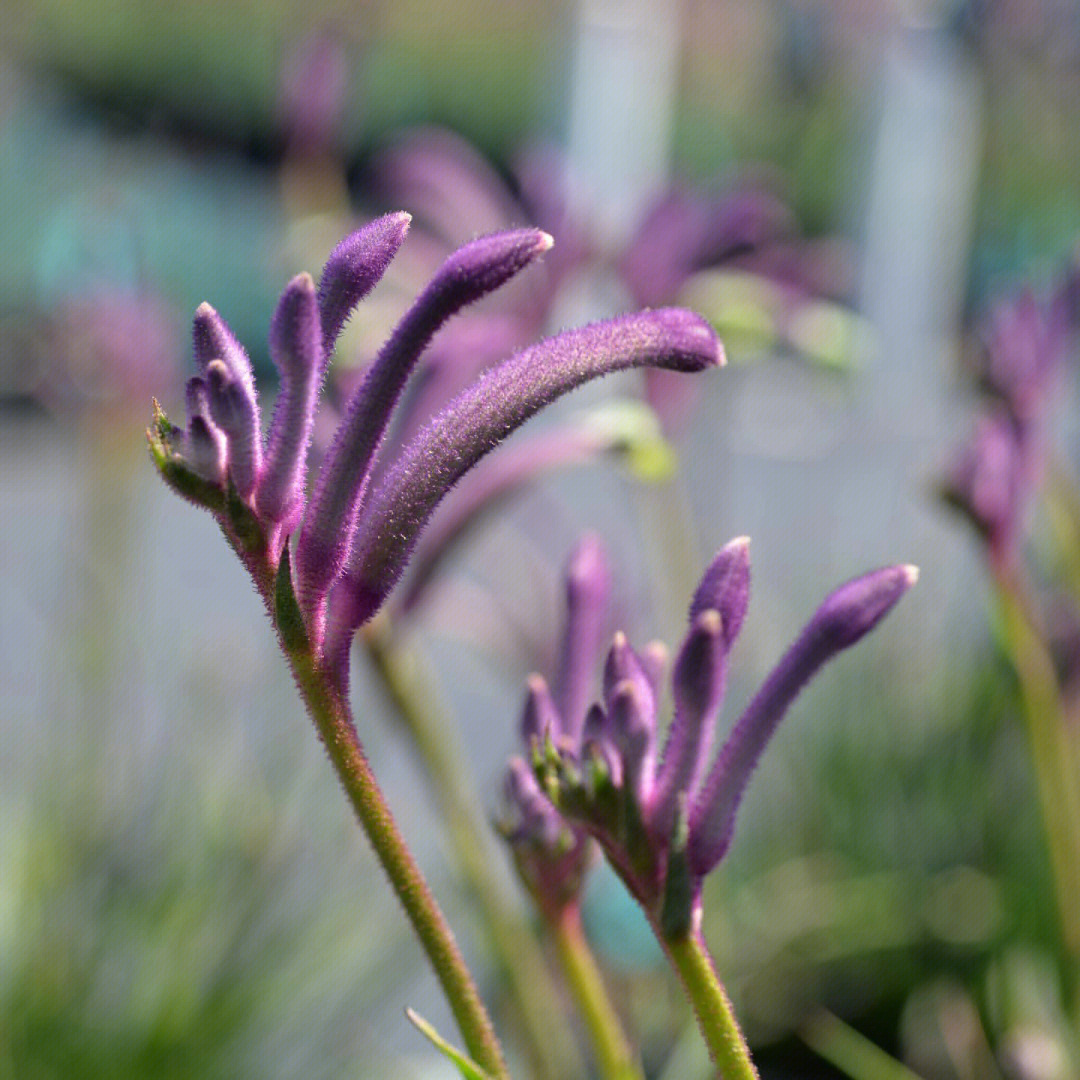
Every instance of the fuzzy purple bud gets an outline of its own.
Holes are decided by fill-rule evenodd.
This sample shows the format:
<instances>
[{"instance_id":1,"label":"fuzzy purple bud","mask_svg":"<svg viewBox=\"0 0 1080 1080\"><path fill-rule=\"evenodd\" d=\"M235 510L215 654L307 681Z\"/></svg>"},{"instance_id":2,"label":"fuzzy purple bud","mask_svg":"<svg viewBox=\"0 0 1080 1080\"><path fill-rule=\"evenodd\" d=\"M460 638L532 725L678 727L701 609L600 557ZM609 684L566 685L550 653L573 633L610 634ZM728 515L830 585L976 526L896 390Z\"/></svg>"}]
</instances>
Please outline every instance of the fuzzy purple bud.
<instances>
[{"instance_id":1,"label":"fuzzy purple bud","mask_svg":"<svg viewBox=\"0 0 1080 1080\"><path fill-rule=\"evenodd\" d=\"M740 536L721 549L707 568L693 596L689 610L690 628L677 657L673 673L675 711L658 779L656 801L649 814L656 834L665 839L670 835L679 798L688 798L703 777L711 750L716 718L722 700L726 675L726 657L742 625L748 605L750 582L749 538Z\"/></svg>"},{"instance_id":2,"label":"fuzzy purple bud","mask_svg":"<svg viewBox=\"0 0 1080 1080\"><path fill-rule=\"evenodd\" d=\"M620 681L612 688L608 700L611 735L622 761L623 785L631 794L639 807L643 807L650 798L655 771L656 719L655 701L646 679L627 678Z\"/></svg>"},{"instance_id":3,"label":"fuzzy purple bud","mask_svg":"<svg viewBox=\"0 0 1080 1080\"><path fill-rule=\"evenodd\" d=\"M258 420L257 394L252 366L246 352L224 320L210 304L203 302L196 310L193 322L193 348L196 365L204 377L211 362L217 360L223 363L231 379L239 384L249 397Z\"/></svg>"},{"instance_id":4,"label":"fuzzy purple bud","mask_svg":"<svg viewBox=\"0 0 1080 1080\"><path fill-rule=\"evenodd\" d=\"M562 333L526 349L487 372L443 410L407 445L363 508L346 574L350 596L338 622L339 631L348 634L377 610L400 575L420 532L437 504L458 479L501 440L547 404L590 379L618 370L652 365L686 372L699 371L724 362L720 345L706 320L683 309L667 309L624 316Z\"/></svg>"},{"instance_id":5,"label":"fuzzy purple bud","mask_svg":"<svg viewBox=\"0 0 1080 1080\"><path fill-rule=\"evenodd\" d=\"M701 878L720 860L730 843L739 802L751 774L786 711L803 686L827 661L862 638L884 618L918 577L916 567L902 565L871 572L840 587L824 601L795 643L791 646L738 720L690 811L689 861L692 872Z\"/></svg>"},{"instance_id":6,"label":"fuzzy purple bud","mask_svg":"<svg viewBox=\"0 0 1080 1080\"><path fill-rule=\"evenodd\" d=\"M610 574L606 550L598 534L588 533L578 541L569 558L565 573L566 621L562 637L556 693L559 709L569 734L574 741L580 737L587 707L591 697L593 673L601 646L603 625L610 594Z\"/></svg>"},{"instance_id":7,"label":"fuzzy purple bud","mask_svg":"<svg viewBox=\"0 0 1080 1080\"><path fill-rule=\"evenodd\" d=\"M241 380L233 378L224 360L214 359L206 366L207 397L213 423L225 434L228 472L240 497L246 500L251 497L259 478L261 467L261 446L257 406Z\"/></svg>"},{"instance_id":8,"label":"fuzzy purple bud","mask_svg":"<svg viewBox=\"0 0 1080 1080\"><path fill-rule=\"evenodd\" d=\"M540 790L532 771L523 759L516 757L509 761L504 784L504 794L515 820L508 830L512 839L526 839L538 846L554 848L565 827L556 809Z\"/></svg>"},{"instance_id":9,"label":"fuzzy purple bud","mask_svg":"<svg viewBox=\"0 0 1080 1080\"><path fill-rule=\"evenodd\" d=\"M321 327L313 279L306 272L293 279L282 294L271 324L270 353L281 375L281 383L268 435L265 465L255 498L256 511L267 521L285 524L287 530L295 525L303 500L307 452L311 437L322 362Z\"/></svg>"},{"instance_id":10,"label":"fuzzy purple bud","mask_svg":"<svg viewBox=\"0 0 1080 1080\"><path fill-rule=\"evenodd\" d=\"M693 596L689 610L689 619L692 624L706 610L716 610L720 614L725 647L730 649L741 628L749 603L750 581L749 537L737 537L721 549L707 568Z\"/></svg>"},{"instance_id":11,"label":"fuzzy purple bud","mask_svg":"<svg viewBox=\"0 0 1080 1080\"><path fill-rule=\"evenodd\" d=\"M568 746L563 748L564 754L568 748L571 757L583 762L593 755L597 756L604 765L611 783L617 788L623 784L623 770L622 753L616 741L612 717L600 704L594 703L589 709L585 717L581 732L580 745L569 746L570 741L566 740Z\"/></svg>"},{"instance_id":12,"label":"fuzzy purple bud","mask_svg":"<svg viewBox=\"0 0 1080 1080\"><path fill-rule=\"evenodd\" d=\"M603 695L606 706L610 709L613 697L621 684L628 682L633 684L636 692L648 710L655 710L655 696L652 684L637 653L630 645L626 635L621 631L617 631L613 637L611 646L606 656L603 671Z\"/></svg>"},{"instance_id":13,"label":"fuzzy purple bud","mask_svg":"<svg viewBox=\"0 0 1080 1080\"><path fill-rule=\"evenodd\" d=\"M532 745L534 741L541 744L549 737L557 742L563 734L560 716L545 679L541 675L534 673L527 680L527 695L520 726L523 740L527 747Z\"/></svg>"},{"instance_id":14,"label":"fuzzy purple bud","mask_svg":"<svg viewBox=\"0 0 1080 1080\"><path fill-rule=\"evenodd\" d=\"M203 416L193 416L189 423L183 446L183 453L185 460L195 474L216 485L223 484L225 476L225 441L220 432Z\"/></svg>"},{"instance_id":15,"label":"fuzzy purple bud","mask_svg":"<svg viewBox=\"0 0 1080 1080\"><path fill-rule=\"evenodd\" d=\"M531 769L522 758L514 758L509 762L504 784L504 793L507 810L499 828L509 843L521 876L541 909L549 920L556 920L563 909L579 897L584 879L592 860L594 849L582 831L569 825L543 793Z\"/></svg>"},{"instance_id":16,"label":"fuzzy purple bud","mask_svg":"<svg viewBox=\"0 0 1080 1080\"><path fill-rule=\"evenodd\" d=\"M407 212L386 214L348 235L334 248L325 265L319 282L318 295L323 337L323 364L328 363L341 330L356 306L379 281L405 238L412 218Z\"/></svg>"},{"instance_id":17,"label":"fuzzy purple bud","mask_svg":"<svg viewBox=\"0 0 1080 1080\"><path fill-rule=\"evenodd\" d=\"M648 815L650 825L656 836L664 840L670 837L679 800L685 800L697 786L706 769L707 759L712 747L713 733L725 686L727 646L722 618L716 609L706 609L695 618L675 661L672 677L675 710L658 777L655 798Z\"/></svg>"},{"instance_id":18,"label":"fuzzy purple bud","mask_svg":"<svg viewBox=\"0 0 1080 1080\"><path fill-rule=\"evenodd\" d=\"M376 451L389 422L391 413L417 360L439 327L460 309L490 293L527 266L551 246L551 236L538 230L524 229L481 238L452 253L397 326L348 404L345 417L323 464L296 551L296 565L301 601L314 614L343 566Z\"/></svg>"}]
</instances>

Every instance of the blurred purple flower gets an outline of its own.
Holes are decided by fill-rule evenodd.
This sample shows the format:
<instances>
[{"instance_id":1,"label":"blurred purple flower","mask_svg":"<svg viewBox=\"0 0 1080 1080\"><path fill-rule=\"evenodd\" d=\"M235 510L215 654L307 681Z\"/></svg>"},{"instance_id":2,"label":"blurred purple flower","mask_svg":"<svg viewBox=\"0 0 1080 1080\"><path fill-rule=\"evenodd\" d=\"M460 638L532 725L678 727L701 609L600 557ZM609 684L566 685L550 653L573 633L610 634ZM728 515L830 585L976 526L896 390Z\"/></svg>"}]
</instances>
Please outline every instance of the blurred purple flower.
<instances>
[{"instance_id":1,"label":"blurred purple flower","mask_svg":"<svg viewBox=\"0 0 1080 1080\"><path fill-rule=\"evenodd\" d=\"M1023 520L1033 488L1023 438L1016 422L1004 409L999 408L979 418L973 436L960 450L948 471L942 487L942 496L969 519L984 540L992 564L1005 571L1014 565L1023 531Z\"/></svg>"},{"instance_id":2,"label":"blurred purple flower","mask_svg":"<svg viewBox=\"0 0 1080 1080\"><path fill-rule=\"evenodd\" d=\"M321 26L295 43L285 56L279 81L277 110L280 125L290 152L309 155L335 151L340 135L348 78L348 64L340 28Z\"/></svg>"},{"instance_id":3,"label":"blurred purple flower","mask_svg":"<svg viewBox=\"0 0 1080 1080\"><path fill-rule=\"evenodd\" d=\"M177 491L215 513L226 533L264 588L278 573L290 534L294 536L289 587L295 586L304 643L345 689L352 634L381 607L401 574L431 513L450 489L480 459L539 409L587 380L617 370L653 364L691 373L723 362L721 349L708 323L688 311L669 309L631 315L558 334L491 366L422 425L406 425L407 438L384 448L384 437L418 359L444 321L523 270L551 246L551 237L537 229L519 229L473 240L449 256L399 322L352 396L310 494L306 491L307 457L326 357L354 306L377 282L405 237L409 215L395 213L374 221L343 241L330 256L317 289L309 275L294 277L281 297L270 332L271 354L281 373L281 389L265 443L251 362L221 316L205 303L196 311L193 346L199 373L188 382L188 428L176 429L159 412L149 438L159 469ZM490 500L474 492L476 511ZM376 469L378 456L388 451L388 463Z\"/></svg>"},{"instance_id":4,"label":"blurred purple flower","mask_svg":"<svg viewBox=\"0 0 1080 1080\"><path fill-rule=\"evenodd\" d=\"M41 332L42 346L39 368L26 389L52 409L98 412L125 409L155 393L172 396L180 390L183 325L177 314L156 292L99 290L69 297L57 304Z\"/></svg>"},{"instance_id":5,"label":"blurred purple flower","mask_svg":"<svg viewBox=\"0 0 1080 1080\"><path fill-rule=\"evenodd\" d=\"M984 356L984 378L990 391L1003 399L1009 410L1019 423L1026 424L1037 420L1044 414L1062 363L1069 333L1067 296L1063 294L1048 302L1041 302L1030 289L1025 289L1016 297L1001 302L992 308L982 333Z\"/></svg>"},{"instance_id":6,"label":"blurred purple flower","mask_svg":"<svg viewBox=\"0 0 1080 1080\"><path fill-rule=\"evenodd\" d=\"M616 633L604 667L601 700L583 713L579 703L568 716L538 675L531 678L523 728L531 747L537 790L516 779L512 790L525 792L519 816L540 823L527 837L534 861L545 837L558 835L550 812L538 803L541 791L569 824L592 836L663 935L683 933L699 920L702 882L729 848L740 798L766 746L798 692L826 662L873 630L917 578L915 567L891 566L848 582L827 597L736 722L718 755L713 756L713 733L724 692L729 654L741 627L749 600L750 572L748 541L740 537L721 550L707 569L690 604L688 629L671 669L675 713L661 754L660 747L658 650L636 653L622 633ZM574 666L580 668L590 655L587 641L576 647L569 631L565 639L578 651Z\"/></svg>"},{"instance_id":7,"label":"blurred purple flower","mask_svg":"<svg viewBox=\"0 0 1080 1080\"><path fill-rule=\"evenodd\" d=\"M979 417L970 440L957 452L940 488L946 501L966 515L983 538L991 564L997 572L1008 575L1016 568L1027 512L1041 484L1045 466L1046 422L1071 336L1071 304L1073 285L1071 273L1050 300L1039 300L1029 288L996 304L983 322L980 334L980 382L992 401Z\"/></svg>"}]
</instances>

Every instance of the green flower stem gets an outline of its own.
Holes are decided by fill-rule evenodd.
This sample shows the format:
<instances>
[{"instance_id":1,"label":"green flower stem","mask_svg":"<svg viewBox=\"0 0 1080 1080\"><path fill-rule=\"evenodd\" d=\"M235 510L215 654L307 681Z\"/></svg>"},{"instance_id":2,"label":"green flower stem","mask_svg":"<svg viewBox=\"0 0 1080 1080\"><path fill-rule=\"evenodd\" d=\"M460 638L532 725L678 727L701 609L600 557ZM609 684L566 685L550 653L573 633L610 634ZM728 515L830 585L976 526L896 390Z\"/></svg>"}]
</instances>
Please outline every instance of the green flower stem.
<instances>
[{"instance_id":1,"label":"green flower stem","mask_svg":"<svg viewBox=\"0 0 1080 1080\"><path fill-rule=\"evenodd\" d=\"M758 1075L724 989L718 978L700 932L692 931L673 938L658 936L680 978L690 1000L713 1062L722 1080L758 1080Z\"/></svg>"},{"instance_id":2,"label":"green flower stem","mask_svg":"<svg viewBox=\"0 0 1080 1080\"><path fill-rule=\"evenodd\" d=\"M508 1073L494 1029L452 932L396 824L362 748L347 704L332 690L322 669L313 662L309 651L292 650L288 654L297 684L351 805L418 936L446 996L471 1057L496 1080L508 1080Z\"/></svg>"},{"instance_id":3,"label":"green flower stem","mask_svg":"<svg viewBox=\"0 0 1080 1080\"><path fill-rule=\"evenodd\" d=\"M519 1006L523 1030L537 1074L555 1080L585 1074L584 1064L566 1025L553 1021L561 1006L560 996L533 931L515 908L502 879L493 870L501 855L483 840L491 830L472 792L476 790L460 752L453 719L438 703L438 695L429 689L417 653L392 645L385 621L378 620L361 632L360 640L426 771L446 823L460 873L488 935L497 962Z\"/></svg>"},{"instance_id":4,"label":"green flower stem","mask_svg":"<svg viewBox=\"0 0 1080 1080\"><path fill-rule=\"evenodd\" d=\"M1073 956L1080 956L1080 908L1075 900L1080 894L1080 770L1068 729L1057 676L1048 650L1026 610L1019 585L998 575L997 596L1006 647L1017 674L1052 867L1065 942Z\"/></svg>"},{"instance_id":5,"label":"green flower stem","mask_svg":"<svg viewBox=\"0 0 1080 1080\"><path fill-rule=\"evenodd\" d=\"M578 904L573 903L566 906L552 928L558 955L570 990L578 1006L595 1050L601 1077L605 1080L643 1080L643 1075L604 985L601 974L585 937Z\"/></svg>"}]
</instances>

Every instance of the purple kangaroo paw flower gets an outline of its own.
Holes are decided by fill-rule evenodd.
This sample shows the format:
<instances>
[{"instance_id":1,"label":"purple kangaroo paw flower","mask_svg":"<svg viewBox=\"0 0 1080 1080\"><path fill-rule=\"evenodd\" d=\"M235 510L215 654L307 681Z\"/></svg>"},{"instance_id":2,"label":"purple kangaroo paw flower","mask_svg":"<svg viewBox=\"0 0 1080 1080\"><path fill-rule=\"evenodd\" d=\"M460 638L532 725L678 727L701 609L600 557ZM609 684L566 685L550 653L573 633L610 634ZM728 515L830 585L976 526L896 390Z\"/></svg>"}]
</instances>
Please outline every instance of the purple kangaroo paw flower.
<instances>
[{"instance_id":1,"label":"purple kangaroo paw flower","mask_svg":"<svg viewBox=\"0 0 1080 1080\"><path fill-rule=\"evenodd\" d=\"M556 698L566 731L575 745L579 745L586 712L593 695L593 673L600 653L603 631L603 624L610 595L611 582L606 550L599 536L588 532L578 541L569 557L565 573L566 619L561 640L558 675L556 683Z\"/></svg>"},{"instance_id":2,"label":"purple kangaroo paw flower","mask_svg":"<svg viewBox=\"0 0 1080 1080\"><path fill-rule=\"evenodd\" d=\"M726 676L726 657L744 621L749 599L750 579L749 538L740 536L721 549L706 570L691 601L689 612L691 626L676 660L673 675L675 713L665 748L650 819L657 836L667 839L673 826L677 801L693 792L704 774L711 749L717 714L721 704Z\"/></svg>"},{"instance_id":3,"label":"purple kangaroo paw flower","mask_svg":"<svg viewBox=\"0 0 1080 1080\"><path fill-rule=\"evenodd\" d=\"M313 280L306 272L293 279L282 294L271 324L270 353L281 374L281 383L268 435L265 463L255 498L255 509L264 520L277 523L287 520L294 522L304 495L305 469L322 366L321 327Z\"/></svg>"},{"instance_id":4,"label":"purple kangaroo paw flower","mask_svg":"<svg viewBox=\"0 0 1080 1080\"><path fill-rule=\"evenodd\" d=\"M211 417L214 423L225 435L227 447L227 468L238 493L245 500L250 499L258 481L261 468L261 447L257 405L240 380L233 378L224 361L215 358L206 367L206 380Z\"/></svg>"},{"instance_id":5,"label":"purple kangaroo paw flower","mask_svg":"<svg viewBox=\"0 0 1080 1080\"><path fill-rule=\"evenodd\" d=\"M239 384L250 399L251 405L258 422L257 393L252 366L246 352L223 319L209 303L203 303L196 310L193 323L193 340L194 358L200 372L205 377L209 364L217 359L223 363L231 379Z\"/></svg>"},{"instance_id":6,"label":"purple kangaroo paw flower","mask_svg":"<svg viewBox=\"0 0 1080 1080\"><path fill-rule=\"evenodd\" d=\"M493 368L447 406L407 446L366 503L359 522L346 574L353 599L354 628L376 612L401 574L420 532L437 504L458 479L501 440L547 404L590 379L618 370L651 365L682 371L697 371L723 362L720 345L706 320L683 309L665 309L625 316L562 333L526 349Z\"/></svg>"},{"instance_id":7,"label":"purple kangaroo paw flower","mask_svg":"<svg viewBox=\"0 0 1080 1080\"><path fill-rule=\"evenodd\" d=\"M296 550L296 567L301 603L314 615L344 564L375 453L389 422L390 415L419 356L439 327L456 312L499 287L552 246L551 237L538 230L525 229L485 237L470 243L451 255L396 327L351 400L321 469Z\"/></svg>"},{"instance_id":8,"label":"purple kangaroo paw flower","mask_svg":"<svg viewBox=\"0 0 1080 1080\"><path fill-rule=\"evenodd\" d=\"M333 250L324 266L318 289L318 299L322 329L323 367L328 364L341 331L354 309L382 277L405 237L411 220L411 214L397 212L378 218L345 237Z\"/></svg>"},{"instance_id":9,"label":"purple kangaroo paw flower","mask_svg":"<svg viewBox=\"0 0 1080 1080\"><path fill-rule=\"evenodd\" d=\"M918 577L916 567L903 565L875 571L845 584L828 597L764 683L735 726L690 811L688 856L692 873L702 878L721 858L730 844L738 805L751 773L786 711L803 686L828 660L863 637L883 619Z\"/></svg>"},{"instance_id":10,"label":"purple kangaroo paw flower","mask_svg":"<svg viewBox=\"0 0 1080 1080\"><path fill-rule=\"evenodd\" d=\"M526 747L531 747L534 739L542 745L548 736L557 742L564 732L559 712L546 681L541 675L534 673L527 678L527 695L520 726L522 737Z\"/></svg>"}]
</instances>

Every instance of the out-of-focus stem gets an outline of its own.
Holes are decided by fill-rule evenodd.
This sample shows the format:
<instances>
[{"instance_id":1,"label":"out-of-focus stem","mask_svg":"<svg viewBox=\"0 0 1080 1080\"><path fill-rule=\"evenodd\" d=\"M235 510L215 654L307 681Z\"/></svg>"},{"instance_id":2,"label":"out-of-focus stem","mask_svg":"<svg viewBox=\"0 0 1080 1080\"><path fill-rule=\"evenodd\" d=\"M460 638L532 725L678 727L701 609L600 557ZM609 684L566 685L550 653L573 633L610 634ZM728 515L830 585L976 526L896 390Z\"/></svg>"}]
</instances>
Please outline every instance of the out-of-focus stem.
<instances>
[{"instance_id":1,"label":"out-of-focus stem","mask_svg":"<svg viewBox=\"0 0 1080 1080\"><path fill-rule=\"evenodd\" d=\"M490 830L481 808L472 795L475 788L461 754L453 720L438 705L437 694L428 687L415 652L406 653L389 641L385 624L377 620L361 631L360 638L376 673L397 712L430 779L446 823L460 873L481 918L501 970L517 1002L532 1062L540 1075L555 1080L584 1074L584 1065L565 1024L558 1021L561 999L534 933L513 906L502 881L493 869L500 857L484 839Z\"/></svg>"},{"instance_id":2,"label":"out-of-focus stem","mask_svg":"<svg viewBox=\"0 0 1080 1080\"><path fill-rule=\"evenodd\" d=\"M800 1032L801 1037L819 1055L853 1080L920 1080L917 1075L860 1033L826 1010L820 1010Z\"/></svg>"},{"instance_id":3,"label":"out-of-focus stem","mask_svg":"<svg viewBox=\"0 0 1080 1080\"><path fill-rule=\"evenodd\" d=\"M551 928L567 983L578 1006L594 1047L601 1077L605 1080L643 1080L643 1075L604 985L602 977L585 937L578 905L573 903L566 906Z\"/></svg>"},{"instance_id":4,"label":"out-of-focus stem","mask_svg":"<svg viewBox=\"0 0 1080 1080\"><path fill-rule=\"evenodd\" d=\"M693 1008L713 1062L722 1080L758 1080L758 1076L724 988L718 978L704 942L697 930L671 939L657 934L679 976Z\"/></svg>"},{"instance_id":5,"label":"out-of-focus stem","mask_svg":"<svg viewBox=\"0 0 1080 1080\"><path fill-rule=\"evenodd\" d=\"M1052 462L1049 467L1049 476L1046 484L1044 501L1057 543L1057 549L1066 578L1076 601L1080 604L1080 505L1075 488L1061 469Z\"/></svg>"},{"instance_id":6,"label":"out-of-focus stem","mask_svg":"<svg viewBox=\"0 0 1080 1080\"><path fill-rule=\"evenodd\" d=\"M1080 771L1066 725L1059 685L1052 660L1044 643L1027 612L1017 585L999 573L997 580L997 596L1006 644L1019 680L1023 708L1054 878L1065 944L1074 957L1080 955L1080 828Z\"/></svg>"}]
</instances>

